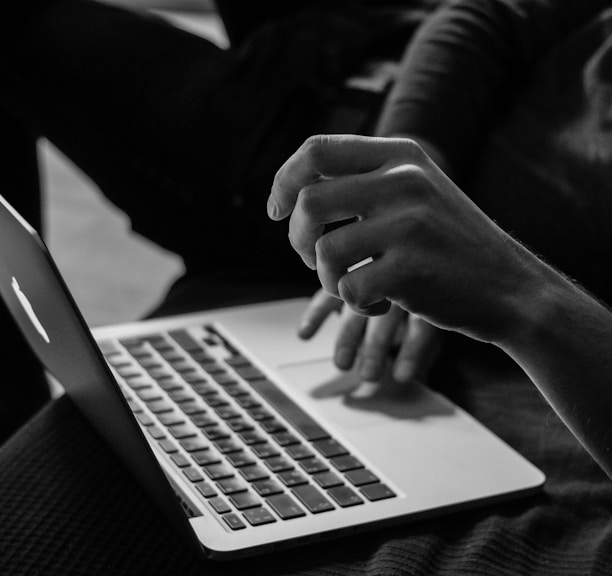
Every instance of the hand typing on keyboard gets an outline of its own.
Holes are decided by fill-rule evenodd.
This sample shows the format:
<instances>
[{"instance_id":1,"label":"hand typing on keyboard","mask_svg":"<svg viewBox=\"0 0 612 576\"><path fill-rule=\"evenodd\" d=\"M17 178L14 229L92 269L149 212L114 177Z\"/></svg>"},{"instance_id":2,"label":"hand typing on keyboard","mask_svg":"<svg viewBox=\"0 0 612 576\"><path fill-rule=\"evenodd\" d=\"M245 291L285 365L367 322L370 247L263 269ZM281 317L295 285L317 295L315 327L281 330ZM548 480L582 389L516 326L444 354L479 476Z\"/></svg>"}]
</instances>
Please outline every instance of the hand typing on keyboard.
<instances>
[{"instance_id":1,"label":"hand typing on keyboard","mask_svg":"<svg viewBox=\"0 0 612 576\"><path fill-rule=\"evenodd\" d=\"M365 382L377 382L382 379L389 358L393 364L393 379L400 383L406 383L416 379L425 380L429 369L436 357L440 346L441 332L416 315L410 315L394 304L387 313L379 317L369 318L355 313L340 300L320 289L312 298L300 322L298 333L304 340L312 337L331 313L340 312L342 316L340 329L336 341L334 363L342 370L349 370L357 363L360 377Z\"/></svg>"}]
</instances>

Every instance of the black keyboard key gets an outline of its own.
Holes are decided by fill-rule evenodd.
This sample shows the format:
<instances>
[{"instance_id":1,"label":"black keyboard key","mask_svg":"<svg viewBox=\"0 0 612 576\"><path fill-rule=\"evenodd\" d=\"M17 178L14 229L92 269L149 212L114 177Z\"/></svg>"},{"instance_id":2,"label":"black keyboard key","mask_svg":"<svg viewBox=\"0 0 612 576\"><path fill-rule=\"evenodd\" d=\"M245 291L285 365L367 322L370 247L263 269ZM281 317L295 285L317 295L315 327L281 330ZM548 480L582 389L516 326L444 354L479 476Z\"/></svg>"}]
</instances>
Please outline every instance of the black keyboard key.
<instances>
[{"instance_id":1,"label":"black keyboard key","mask_svg":"<svg viewBox=\"0 0 612 576\"><path fill-rule=\"evenodd\" d=\"M255 420L260 422L266 420L273 419L274 415L268 410L260 406L255 406L247 409L248 414Z\"/></svg>"},{"instance_id":2,"label":"black keyboard key","mask_svg":"<svg viewBox=\"0 0 612 576\"><path fill-rule=\"evenodd\" d=\"M158 426L157 425L153 425L146 428L147 431L154 439L159 440L166 438L166 434L164 430Z\"/></svg>"},{"instance_id":3,"label":"black keyboard key","mask_svg":"<svg viewBox=\"0 0 612 576\"><path fill-rule=\"evenodd\" d=\"M252 380L251 387L260 394L287 420L308 440L317 440L328 438L329 434L309 415L272 382L266 379Z\"/></svg>"},{"instance_id":4,"label":"black keyboard key","mask_svg":"<svg viewBox=\"0 0 612 576\"><path fill-rule=\"evenodd\" d=\"M313 442L314 447L324 456L328 458L332 458L337 456L344 455L348 454L348 451L338 442L335 439L329 438Z\"/></svg>"},{"instance_id":5,"label":"black keyboard key","mask_svg":"<svg viewBox=\"0 0 612 576\"><path fill-rule=\"evenodd\" d=\"M203 466L202 468L207 475L213 480L218 480L235 476L234 469L225 464L221 463L222 464L214 464Z\"/></svg>"},{"instance_id":6,"label":"black keyboard key","mask_svg":"<svg viewBox=\"0 0 612 576\"><path fill-rule=\"evenodd\" d=\"M233 367L236 372L245 380L249 381L249 382L265 378L265 375L257 368L251 365L238 365Z\"/></svg>"},{"instance_id":7,"label":"black keyboard key","mask_svg":"<svg viewBox=\"0 0 612 576\"><path fill-rule=\"evenodd\" d=\"M286 447L286 451L288 455L292 457L293 459L298 460L307 458L314 457L314 453L308 448L302 444L296 444L298 445L293 445Z\"/></svg>"},{"instance_id":8,"label":"black keyboard key","mask_svg":"<svg viewBox=\"0 0 612 576\"><path fill-rule=\"evenodd\" d=\"M196 468L191 467L183 470L183 474L192 482L198 482L204 479L202 475Z\"/></svg>"},{"instance_id":9,"label":"black keyboard key","mask_svg":"<svg viewBox=\"0 0 612 576\"><path fill-rule=\"evenodd\" d=\"M259 507L250 509L243 512L243 515L249 523L253 526L258 526L276 522L276 519L265 507L261 506Z\"/></svg>"},{"instance_id":10,"label":"black keyboard key","mask_svg":"<svg viewBox=\"0 0 612 576\"><path fill-rule=\"evenodd\" d=\"M385 485L381 483L376 483L374 484L370 484L362 487L360 490L366 497L369 501L376 501L389 498L395 497L396 495L392 490Z\"/></svg>"},{"instance_id":11,"label":"black keyboard key","mask_svg":"<svg viewBox=\"0 0 612 576\"><path fill-rule=\"evenodd\" d=\"M266 442L266 438L262 435L256 431L246 431L239 434L239 436L245 444L250 445Z\"/></svg>"},{"instance_id":12,"label":"black keyboard key","mask_svg":"<svg viewBox=\"0 0 612 576\"><path fill-rule=\"evenodd\" d=\"M153 413L158 414L166 412L172 412L174 409L174 405L167 400L159 400L157 401L151 402L147 404L148 407Z\"/></svg>"},{"instance_id":13,"label":"black keyboard key","mask_svg":"<svg viewBox=\"0 0 612 576\"><path fill-rule=\"evenodd\" d=\"M240 510L244 510L257 507L261 505L260 498L253 494L249 492L242 492L230 495L229 499L231 503L236 509Z\"/></svg>"},{"instance_id":14,"label":"black keyboard key","mask_svg":"<svg viewBox=\"0 0 612 576\"><path fill-rule=\"evenodd\" d=\"M311 485L305 485L303 486L298 486L292 490L293 493L311 513L315 514L336 509L335 508L332 503L315 487Z\"/></svg>"},{"instance_id":15,"label":"black keyboard key","mask_svg":"<svg viewBox=\"0 0 612 576\"><path fill-rule=\"evenodd\" d=\"M168 413L163 413L158 416L160 423L166 427L185 423L186 419L184 415L179 412L175 411Z\"/></svg>"},{"instance_id":16,"label":"black keyboard key","mask_svg":"<svg viewBox=\"0 0 612 576\"><path fill-rule=\"evenodd\" d=\"M259 495L263 497L267 497L276 494L280 494L284 492L283 488L281 486L278 482L273 479L263 479L265 480L254 481L252 485L255 490Z\"/></svg>"},{"instance_id":17,"label":"black keyboard key","mask_svg":"<svg viewBox=\"0 0 612 576\"><path fill-rule=\"evenodd\" d=\"M326 463L320 459L316 458L308 458L306 459L299 460L299 464L305 472L309 474L313 474L325 471L329 469Z\"/></svg>"},{"instance_id":18,"label":"black keyboard key","mask_svg":"<svg viewBox=\"0 0 612 576\"><path fill-rule=\"evenodd\" d=\"M245 366L250 365L250 361L242 355L235 355L225 359L225 363L232 367Z\"/></svg>"},{"instance_id":19,"label":"black keyboard key","mask_svg":"<svg viewBox=\"0 0 612 576\"><path fill-rule=\"evenodd\" d=\"M136 378L131 378L126 381L127 384L131 389L136 390L146 389L151 387L151 381L145 377L134 377Z\"/></svg>"},{"instance_id":20,"label":"black keyboard key","mask_svg":"<svg viewBox=\"0 0 612 576\"><path fill-rule=\"evenodd\" d=\"M186 415L191 416L197 414L201 414L206 412L206 409L204 405L196 401L191 402L186 402L179 405L181 409Z\"/></svg>"},{"instance_id":21,"label":"black keyboard key","mask_svg":"<svg viewBox=\"0 0 612 576\"><path fill-rule=\"evenodd\" d=\"M182 439L195 436L199 432L196 428L190 424L180 424L168 427L168 430L173 437L177 439Z\"/></svg>"},{"instance_id":22,"label":"black keyboard key","mask_svg":"<svg viewBox=\"0 0 612 576\"><path fill-rule=\"evenodd\" d=\"M188 452L194 452L202 450L209 448L209 443L204 439L197 436L195 437L186 438L180 441L180 445Z\"/></svg>"},{"instance_id":23,"label":"black keyboard key","mask_svg":"<svg viewBox=\"0 0 612 576\"><path fill-rule=\"evenodd\" d=\"M237 514L233 513L225 514L222 517L225 523L233 530L239 530L247 527Z\"/></svg>"},{"instance_id":24,"label":"black keyboard key","mask_svg":"<svg viewBox=\"0 0 612 576\"><path fill-rule=\"evenodd\" d=\"M279 449L272 444L268 442L263 443L254 445L251 449L256 456L263 459L271 457L280 455Z\"/></svg>"},{"instance_id":25,"label":"black keyboard key","mask_svg":"<svg viewBox=\"0 0 612 576\"><path fill-rule=\"evenodd\" d=\"M256 461L251 455L244 451L240 451L242 452L232 453L227 455L227 459L230 464L235 467L238 468L256 463Z\"/></svg>"},{"instance_id":26,"label":"black keyboard key","mask_svg":"<svg viewBox=\"0 0 612 576\"><path fill-rule=\"evenodd\" d=\"M157 389L151 388L146 388L144 389L139 389L135 391L136 394L143 402L147 403L163 399L163 393Z\"/></svg>"},{"instance_id":27,"label":"black keyboard key","mask_svg":"<svg viewBox=\"0 0 612 576\"><path fill-rule=\"evenodd\" d=\"M167 439L163 440L162 439L159 443L160 447L167 453L170 454L178 452L178 448L175 443L171 440Z\"/></svg>"},{"instance_id":28,"label":"black keyboard key","mask_svg":"<svg viewBox=\"0 0 612 576\"><path fill-rule=\"evenodd\" d=\"M121 349L115 341L109 340L103 340L98 342L98 345L101 351L104 356L116 355L121 353Z\"/></svg>"},{"instance_id":29,"label":"black keyboard key","mask_svg":"<svg viewBox=\"0 0 612 576\"><path fill-rule=\"evenodd\" d=\"M355 470L353 469L363 468L363 465L358 459L351 455L345 455L337 457L329 459L334 467L341 472L345 472L349 470Z\"/></svg>"},{"instance_id":30,"label":"black keyboard key","mask_svg":"<svg viewBox=\"0 0 612 576\"><path fill-rule=\"evenodd\" d=\"M221 406L216 408L215 407L215 411L219 417L225 420L229 420L240 417L242 414L230 406Z\"/></svg>"},{"instance_id":31,"label":"black keyboard key","mask_svg":"<svg viewBox=\"0 0 612 576\"><path fill-rule=\"evenodd\" d=\"M181 390L177 390L168 392L168 396L177 404L185 402L194 401L194 394L183 389Z\"/></svg>"},{"instance_id":32,"label":"black keyboard key","mask_svg":"<svg viewBox=\"0 0 612 576\"><path fill-rule=\"evenodd\" d=\"M300 440L293 434L289 432L283 431L285 432L278 432L272 435L273 437L280 446L287 446L300 443Z\"/></svg>"},{"instance_id":33,"label":"black keyboard key","mask_svg":"<svg viewBox=\"0 0 612 576\"><path fill-rule=\"evenodd\" d=\"M222 386L228 386L237 383L237 380L231 375L226 372L219 371L214 373L210 374L214 381L218 384Z\"/></svg>"},{"instance_id":34,"label":"black keyboard key","mask_svg":"<svg viewBox=\"0 0 612 576\"><path fill-rule=\"evenodd\" d=\"M165 391L168 392L176 390L180 390L184 389L184 383L177 378L166 378L157 381L159 387Z\"/></svg>"},{"instance_id":35,"label":"black keyboard key","mask_svg":"<svg viewBox=\"0 0 612 576\"><path fill-rule=\"evenodd\" d=\"M269 469L273 472L279 472L289 470L293 470L294 466L292 462L286 458L281 456L277 457L272 457L265 460L264 462Z\"/></svg>"},{"instance_id":36,"label":"black keyboard key","mask_svg":"<svg viewBox=\"0 0 612 576\"><path fill-rule=\"evenodd\" d=\"M349 480L352 484L359 487L367 484L371 484L379 482L379 478L375 474L370 471L363 468L350 471L345 474L345 478Z\"/></svg>"},{"instance_id":37,"label":"black keyboard key","mask_svg":"<svg viewBox=\"0 0 612 576\"><path fill-rule=\"evenodd\" d=\"M208 382L204 381L193 384L192 389L201 396L213 395L217 395L218 391L215 386Z\"/></svg>"},{"instance_id":38,"label":"black keyboard key","mask_svg":"<svg viewBox=\"0 0 612 576\"><path fill-rule=\"evenodd\" d=\"M157 368L162 368L163 365L158 359L154 358L152 354L143 354L139 356L137 360L141 367L146 369Z\"/></svg>"},{"instance_id":39,"label":"black keyboard key","mask_svg":"<svg viewBox=\"0 0 612 576\"><path fill-rule=\"evenodd\" d=\"M182 379L191 385L202 383L206 383L208 381L204 377L195 371L191 372L182 374Z\"/></svg>"},{"instance_id":40,"label":"black keyboard key","mask_svg":"<svg viewBox=\"0 0 612 576\"><path fill-rule=\"evenodd\" d=\"M196 463L201 466L206 466L221 463L222 459L219 454L212 450L207 449L191 453L191 456Z\"/></svg>"},{"instance_id":41,"label":"black keyboard key","mask_svg":"<svg viewBox=\"0 0 612 576\"><path fill-rule=\"evenodd\" d=\"M355 492L347 486L339 486L327 490L327 493L342 507L348 507L356 505L363 504L363 499Z\"/></svg>"},{"instance_id":42,"label":"black keyboard key","mask_svg":"<svg viewBox=\"0 0 612 576\"><path fill-rule=\"evenodd\" d=\"M231 508L221 497L217 496L209 499L208 501L216 513L220 514L225 514L231 512Z\"/></svg>"},{"instance_id":43,"label":"black keyboard key","mask_svg":"<svg viewBox=\"0 0 612 576\"><path fill-rule=\"evenodd\" d=\"M299 471L294 469L278 473L278 477L286 486L291 487L297 486L308 483L307 477Z\"/></svg>"},{"instance_id":44,"label":"black keyboard key","mask_svg":"<svg viewBox=\"0 0 612 576\"><path fill-rule=\"evenodd\" d=\"M228 431L226 428L219 425L219 426L210 427L206 427L202 429L202 433L211 441L215 441L228 438L230 436Z\"/></svg>"},{"instance_id":45,"label":"black keyboard key","mask_svg":"<svg viewBox=\"0 0 612 576\"><path fill-rule=\"evenodd\" d=\"M199 349L201 350L194 350L190 352L190 356L198 363L209 362L214 361L214 357L204 351L205 350Z\"/></svg>"},{"instance_id":46,"label":"black keyboard key","mask_svg":"<svg viewBox=\"0 0 612 576\"><path fill-rule=\"evenodd\" d=\"M255 465L245 466L238 469L240 473L247 481L251 482L259 480L269 478L269 473L263 467L258 464L253 464Z\"/></svg>"},{"instance_id":47,"label":"black keyboard key","mask_svg":"<svg viewBox=\"0 0 612 576\"><path fill-rule=\"evenodd\" d=\"M200 494L206 498L210 498L216 496L217 496L217 492L212 485L204 481L196 483L196 487Z\"/></svg>"},{"instance_id":48,"label":"black keyboard key","mask_svg":"<svg viewBox=\"0 0 612 576\"><path fill-rule=\"evenodd\" d=\"M238 405L245 409L249 409L262 406L261 403L256 400L251 394L246 394L248 395L244 395L238 396L235 400Z\"/></svg>"},{"instance_id":49,"label":"black keyboard key","mask_svg":"<svg viewBox=\"0 0 612 576\"><path fill-rule=\"evenodd\" d=\"M155 424L155 420L149 415L147 413L141 412L143 413L138 413L136 416L138 420L142 426L151 426Z\"/></svg>"},{"instance_id":50,"label":"black keyboard key","mask_svg":"<svg viewBox=\"0 0 612 576\"><path fill-rule=\"evenodd\" d=\"M229 384L224 387L225 392L231 396L234 397L242 396L249 393L247 389L242 385L238 383L232 383L234 384Z\"/></svg>"},{"instance_id":51,"label":"black keyboard key","mask_svg":"<svg viewBox=\"0 0 612 576\"><path fill-rule=\"evenodd\" d=\"M184 358L183 354L173 349L169 349L167 350L163 350L158 353L168 362L171 363L174 361L179 360Z\"/></svg>"},{"instance_id":52,"label":"black keyboard key","mask_svg":"<svg viewBox=\"0 0 612 576\"><path fill-rule=\"evenodd\" d=\"M196 414L191 416L191 420L194 424L200 428L205 428L210 426L214 426L218 425L218 420L210 415L204 412Z\"/></svg>"},{"instance_id":53,"label":"black keyboard key","mask_svg":"<svg viewBox=\"0 0 612 576\"><path fill-rule=\"evenodd\" d=\"M184 359L179 359L181 360L176 360L171 363L172 368L177 372L181 374L185 374L195 372L196 369L191 363Z\"/></svg>"},{"instance_id":54,"label":"black keyboard key","mask_svg":"<svg viewBox=\"0 0 612 576\"><path fill-rule=\"evenodd\" d=\"M206 403L209 406L213 408L229 405L228 401L221 396L217 394L218 395L212 395L204 396L203 398Z\"/></svg>"},{"instance_id":55,"label":"black keyboard key","mask_svg":"<svg viewBox=\"0 0 612 576\"><path fill-rule=\"evenodd\" d=\"M339 476L332 472L323 472L321 473L317 473L312 476L316 483L323 488L326 489L338 486L342 486L343 482Z\"/></svg>"},{"instance_id":56,"label":"black keyboard key","mask_svg":"<svg viewBox=\"0 0 612 576\"><path fill-rule=\"evenodd\" d=\"M202 345L195 340L184 328L180 330L173 330L168 333L181 347L189 352L202 350Z\"/></svg>"},{"instance_id":57,"label":"black keyboard key","mask_svg":"<svg viewBox=\"0 0 612 576\"><path fill-rule=\"evenodd\" d=\"M229 454L233 452L237 452L242 451L243 446L235 440L231 439L223 439L215 442L215 446L219 451L220 453L225 454Z\"/></svg>"},{"instance_id":58,"label":"black keyboard key","mask_svg":"<svg viewBox=\"0 0 612 576\"><path fill-rule=\"evenodd\" d=\"M174 462L176 466L183 468L183 467L187 467L191 465L191 461L184 455L180 453L176 454L171 455L172 462Z\"/></svg>"},{"instance_id":59,"label":"black keyboard key","mask_svg":"<svg viewBox=\"0 0 612 576\"><path fill-rule=\"evenodd\" d=\"M217 485L223 494L228 495L235 494L240 492L244 492L248 490L248 485L242 480L237 477L218 480Z\"/></svg>"},{"instance_id":60,"label":"black keyboard key","mask_svg":"<svg viewBox=\"0 0 612 576\"><path fill-rule=\"evenodd\" d=\"M166 379L174 379L175 377L174 373L173 373L168 370L164 368L152 368L147 371L151 377L157 381L160 381Z\"/></svg>"},{"instance_id":61,"label":"black keyboard key","mask_svg":"<svg viewBox=\"0 0 612 576\"><path fill-rule=\"evenodd\" d=\"M205 372L206 372L211 376L215 374L226 373L226 372L223 366L214 360L210 360L212 361L199 362L199 364Z\"/></svg>"},{"instance_id":62,"label":"black keyboard key","mask_svg":"<svg viewBox=\"0 0 612 576\"><path fill-rule=\"evenodd\" d=\"M251 431L254 429L253 425L243 418L239 418L237 419L233 419L227 422L228 427L235 432L242 432Z\"/></svg>"},{"instance_id":63,"label":"black keyboard key","mask_svg":"<svg viewBox=\"0 0 612 576\"><path fill-rule=\"evenodd\" d=\"M278 419L272 418L261 423L260 425L261 429L270 434L278 432L283 432L287 430L284 424L282 424Z\"/></svg>"},{"instance_id":64,"label":"black keyboard key","mask_svg":"<svg viewBox=\"0 0 612 576\"><path fill-rule=\"evenodd\" d=\"M304 511L290 495L286 494L278 494L270 497L266 499L267 502L280 518L284 520L305 516L306 514Z\"/></svg>"}]
</instances>

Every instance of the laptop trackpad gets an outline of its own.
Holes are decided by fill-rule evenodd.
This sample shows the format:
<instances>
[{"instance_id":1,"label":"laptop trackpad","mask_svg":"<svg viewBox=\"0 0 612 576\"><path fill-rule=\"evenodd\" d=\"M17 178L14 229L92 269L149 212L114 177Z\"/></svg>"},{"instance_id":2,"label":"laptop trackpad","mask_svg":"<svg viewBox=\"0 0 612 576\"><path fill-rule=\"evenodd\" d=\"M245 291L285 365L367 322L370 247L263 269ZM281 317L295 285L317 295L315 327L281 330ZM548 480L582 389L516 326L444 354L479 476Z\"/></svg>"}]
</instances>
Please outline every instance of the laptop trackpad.
<instances>
[{"instance_id":1,"label":"laptop trackpad","mask_svg":"<svg viewBox=\"0 0 612 576\"><path fill-rule=\"evenodd\" d=\"M387 378L378 384L361 382L354 371L341 373L330 360L316 360L307 362L287 364L281 366L277 369L291 393L297 395L300 403L312 407L315 414L320 414L337 429L346 431L409 421L416 422L431 418L451 415L455 409L446 399L432 392L420 383L401 385Z\"/></svg>"}]
</instances>

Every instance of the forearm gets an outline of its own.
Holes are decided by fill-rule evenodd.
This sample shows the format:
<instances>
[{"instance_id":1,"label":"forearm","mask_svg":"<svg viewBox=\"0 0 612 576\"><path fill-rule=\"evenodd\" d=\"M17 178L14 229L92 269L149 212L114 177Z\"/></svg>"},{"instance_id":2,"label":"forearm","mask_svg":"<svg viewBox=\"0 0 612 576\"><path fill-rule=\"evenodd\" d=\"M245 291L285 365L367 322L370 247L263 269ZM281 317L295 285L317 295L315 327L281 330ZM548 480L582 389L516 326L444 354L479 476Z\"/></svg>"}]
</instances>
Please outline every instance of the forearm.
<instances>
[{"instance_id":1,"label":"forearm","mask_svg":"<svg viewBox=\"0 0 612 576\"><path fill-rule=\"evenodd\" d=\"M520 319L497 343L521 366L567 426L612 479L612 313L602 305L560 274L539 262L532 260L533 273L537 279L531 286L538 286L516 302L516 318Z\"/></svg>"}]
</instances>

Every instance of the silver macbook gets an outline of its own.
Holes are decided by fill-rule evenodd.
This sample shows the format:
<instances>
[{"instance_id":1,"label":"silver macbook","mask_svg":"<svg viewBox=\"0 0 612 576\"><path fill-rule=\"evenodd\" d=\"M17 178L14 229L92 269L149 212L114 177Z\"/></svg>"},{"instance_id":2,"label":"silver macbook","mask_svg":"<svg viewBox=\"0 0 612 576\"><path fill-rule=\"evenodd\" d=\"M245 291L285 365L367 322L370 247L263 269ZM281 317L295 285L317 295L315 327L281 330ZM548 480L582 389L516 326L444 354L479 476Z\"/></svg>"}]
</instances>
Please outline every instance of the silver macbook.
<instances>
[{"instance_id":1,"label":"silver macbook","mask_svg":"<svg viewBox=\"0 0 612 576\"><path fill-rule=\"evenodd\" d=\"M530 494L540 489L545 479L542 473L456 405L422 385L364 387L353 373L339 373L331 359L337 326L332 318L311 342L298 340L295 326L307 302L303 299L248 306L89 330L42 241L31 227L0 196L0 292L24 334L47 370L59 383L187 540L212 559L227 560L438 515Z\"/></svg>"}]
</instances>

